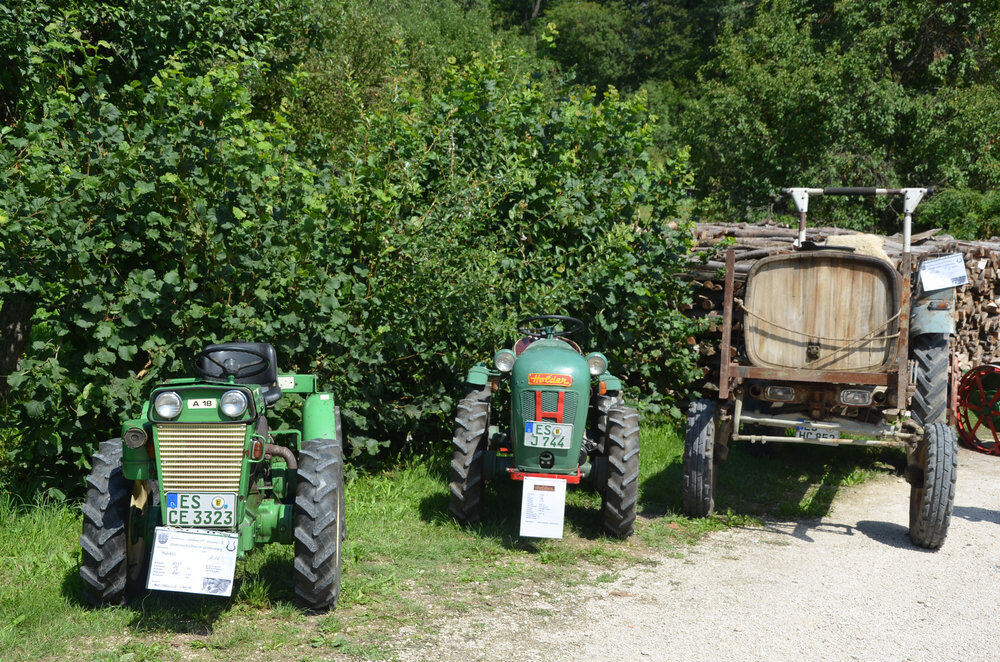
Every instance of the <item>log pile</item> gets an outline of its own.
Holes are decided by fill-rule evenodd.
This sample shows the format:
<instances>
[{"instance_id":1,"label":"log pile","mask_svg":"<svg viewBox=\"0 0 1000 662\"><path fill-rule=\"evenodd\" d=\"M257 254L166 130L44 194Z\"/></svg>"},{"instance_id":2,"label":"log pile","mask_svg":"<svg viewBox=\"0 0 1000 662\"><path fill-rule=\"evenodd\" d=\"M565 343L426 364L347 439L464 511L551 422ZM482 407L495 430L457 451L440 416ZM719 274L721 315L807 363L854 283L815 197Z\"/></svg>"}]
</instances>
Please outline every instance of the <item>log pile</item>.
<instances>
[{"instance_id":1,"label":"log pile","mask_svg":"<svg viewBox=\"0 0 1000 662\"><path fill-rule=\"evenodd\" d=\"M722 320L723 288L726 250L731 246L736 253L735 296L741 297L746 275L755 262L763 257L792 251L797 229L771 225L700 223L694 226L695 246L689 258L687 276L693 285L693 302L688 308L688 317L709 319L707 332L687 340L700 353L703 378L695 387L707 394L717 390ZM1000 243L1000 239L985 241L959 241L934 229L913 236L911 241L915 267L920 258L963 252L970 283L957 289L956 314L957 331L952 343L955 365L962 373L975 366L1000 360ZM852 230L828 227L809 227L807 240L820 243L833 236L860 234ZM883 250L898 268L902 253L902 236L895 235L883 238ZM743 345L740 318L736 315L733 329L733 358Z\"/></svg>"}]
</instances>

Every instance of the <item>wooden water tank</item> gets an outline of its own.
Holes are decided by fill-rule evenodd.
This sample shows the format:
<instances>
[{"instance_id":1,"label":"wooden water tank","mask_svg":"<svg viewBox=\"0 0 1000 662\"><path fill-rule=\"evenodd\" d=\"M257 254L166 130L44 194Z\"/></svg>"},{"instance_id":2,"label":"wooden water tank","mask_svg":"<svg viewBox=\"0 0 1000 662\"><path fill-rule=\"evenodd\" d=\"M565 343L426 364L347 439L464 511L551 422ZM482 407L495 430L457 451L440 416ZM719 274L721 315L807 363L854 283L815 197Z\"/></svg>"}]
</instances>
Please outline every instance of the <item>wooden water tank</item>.
<instances>
[{"instance_id":1,"label":"wooden water tank","mask_svg":"<svg viewBox=\"0 0 1000 662\"><path fill-rule=\"evenodd\" d=\"M753 365L762 367L866 372L888 371L895 366L896 338L883 337L896 333L900 292L899 277L892 265L882 259L841 251L821 250L774 256L760 260L750 270L746 287L744 323L747 356Z\"/></svg>"}]
</instances>

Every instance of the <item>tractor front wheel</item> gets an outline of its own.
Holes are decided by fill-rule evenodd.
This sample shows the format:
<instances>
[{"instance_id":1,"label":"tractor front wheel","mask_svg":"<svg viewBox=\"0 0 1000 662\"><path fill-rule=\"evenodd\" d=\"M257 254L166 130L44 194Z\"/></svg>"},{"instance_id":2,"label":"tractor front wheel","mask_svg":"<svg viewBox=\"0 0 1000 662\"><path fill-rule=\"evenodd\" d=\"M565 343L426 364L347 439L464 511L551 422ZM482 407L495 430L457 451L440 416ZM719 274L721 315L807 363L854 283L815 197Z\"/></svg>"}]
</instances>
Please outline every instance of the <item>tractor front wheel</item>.
<instances>
[{"instance_id":1,"label":"tractor front wheel","mask_svg":"<svg viewBox=\"0 0 1000 662\"><path fill-rule=\"evenodd\" d=\"M639 459L639 417L635 409L618 405L609 408L604 418L606 425L602 435L607 461L607 478L602 490L602 528L609 535L625 539L634 532L638 491Z\"/></svg>"},{"instance_id":2,"label":"tractor front wheel","mask_svg":"<svg viewBox=\"0 0 1000 662\"><path fill-rule=\"evenodd\" d=\"M345 509L344 500L342 446L340 439L314 439L303 442L298 460L296 497L294 507L294 590L297 600L308 609L319 610L335 607L339 595L341 582L341 546Z\"/></svg>"},{"instance_id":3,"label":"tractor front wheel","mask_svg":"<svg viewBox=\"0 0 1000 662\"><path fill-rule=\"evenodd\" d=\"M714 512L714 500L716 465L715 445L717 428L718 406L714 400L699 399L691 402L688 412L683 460L683 484L682 488L683 506L685 514L694 517L707 517Z\"/></svg>"},{"instance_id":4,"label":"tractor front wheel","mask_svg":"<svg viewBox=\"0 0 1000 662\"><path fill-rule=\"evenodd\" d=\"M81 538L82 556L80 575L83 582L83 600L93 606L122 604L125 600L128 583L128 530L132 484L122 474L122 443L119 438L102 442L92 458L92 469L86 480L87 486L86 499L82 507L83 529Z\"/></svg>"},{"instance_id":5,"label":"tractor front wheel","mask_svg":"<svg viewBox=\"0 0 1000 662\"><path fill-rule=\"evenodd\" d=\"M946 334L923 334L914 339L911 354L916 364L914 392L911 403L912 418L920 425L925 427L937 423L947 423L948 389L948 380L950 356L950 337Z\"/></svg>"},{"instance_id":6,"label":"tractor front wheel","mask_svg":"<svg viewBox=\"0 0 1000 662\"><path fill-rule=\"evenodd\" d=\"M459 402L456 417L449 485L450 493L449 509L453 517L463 526L473 525L479 522L481 518L484 483L483 469L484 455L487 449L491 388L487 385L481 389L472 391Z\"/></svg>"},{"instance_id":7,"label":"tractor front wheel","mask_svg":"<svg viewBox=\"0 0 1000 662\"><path fill-rule=\"evenodd\" d=\"M910 457L908 471L908 479L911 484L909 520L909 535L916 546L937 550L943 543L949 527L954 502L957 467L957 436L953 429L942 423L936 423L925 427L925 434Z\"/></svg>"}]
</instances>

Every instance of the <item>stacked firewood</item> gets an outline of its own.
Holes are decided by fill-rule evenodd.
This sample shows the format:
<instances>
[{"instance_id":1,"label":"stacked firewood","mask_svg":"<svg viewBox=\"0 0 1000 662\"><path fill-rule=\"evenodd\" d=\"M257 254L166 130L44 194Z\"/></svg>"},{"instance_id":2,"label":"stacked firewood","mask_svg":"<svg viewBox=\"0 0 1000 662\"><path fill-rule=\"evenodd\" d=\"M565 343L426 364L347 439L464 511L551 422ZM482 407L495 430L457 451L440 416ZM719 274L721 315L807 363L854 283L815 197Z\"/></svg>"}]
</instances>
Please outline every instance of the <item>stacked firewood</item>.
<instances>
[{"instance_id":1,"label":"stacked firewood","mask_svg":"<svg viewBox=\"0 0 1000 662\"><path fill-rule=\"evenodd\" d=\"M717 390L722 320L723 289L726 250L732 246L735 253L735 297L741 297L746 275L755 262L761 258L791 251L798 234L797 229L770 225L699 223L694 226L695 246L689 259L687 276L692 282L694 299L688 310L689 317L708 318L706 333L687 339L700 353L703 378L695 386L704 393ZM915 256L914 268L920 259L958 252L963 253L970 283L957 289L956 306L957 331L952 344L956 367L963 372L976 365L1000 361L1000 256L1000 239L985 241L958 241L935 230L912 235L911 248ZM858 235L857 231L828 227L809 227L806 240L821 244L831 237L843 235ZM902 253L902 236L881 237L882 250L898 268ZM732 358L742 346L741 320L738 314L734 319Z\"/></svg>"}]
</instances>

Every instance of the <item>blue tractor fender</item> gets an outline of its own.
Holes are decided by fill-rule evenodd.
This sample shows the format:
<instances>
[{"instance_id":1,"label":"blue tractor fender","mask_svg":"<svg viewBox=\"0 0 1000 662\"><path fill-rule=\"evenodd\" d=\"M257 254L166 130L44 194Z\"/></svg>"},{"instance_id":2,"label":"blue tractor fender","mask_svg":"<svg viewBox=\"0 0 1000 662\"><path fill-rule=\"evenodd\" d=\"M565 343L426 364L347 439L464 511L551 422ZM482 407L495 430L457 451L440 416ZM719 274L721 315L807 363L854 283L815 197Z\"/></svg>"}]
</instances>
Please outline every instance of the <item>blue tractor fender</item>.
<instances>
[{"instance_id":1,"label":"blue tractor fender","mask_svg":"<svg viewBox=\"0 0 1000 662\"><path fill-rule=\"evenodd\" d=\"M918 293L914 298L910 314L910 338L926 334L942 334L953 335L956 330L955 315L955 288L945 288L939 290Z\"/></svg>"}]
</instances>

